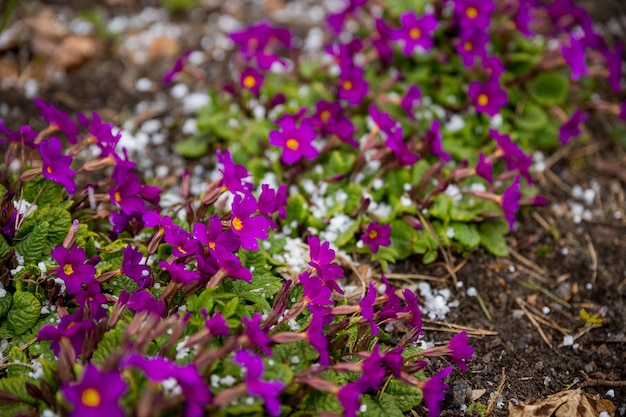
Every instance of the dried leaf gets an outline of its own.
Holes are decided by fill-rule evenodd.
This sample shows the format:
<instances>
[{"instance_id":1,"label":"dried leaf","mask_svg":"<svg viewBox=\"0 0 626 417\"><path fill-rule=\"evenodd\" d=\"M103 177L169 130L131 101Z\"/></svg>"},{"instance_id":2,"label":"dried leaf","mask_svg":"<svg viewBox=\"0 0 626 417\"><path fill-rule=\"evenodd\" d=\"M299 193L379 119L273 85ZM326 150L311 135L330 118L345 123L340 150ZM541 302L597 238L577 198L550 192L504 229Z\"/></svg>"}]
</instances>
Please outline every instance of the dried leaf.
<instances>
[{"instance_id":1,"label":"dried leaf","mask_svg":"<svg viewBox=\"0 0 626 417\"><path fill-rule=\"evenodd\" d=\"M580 389L560 392L541 400L532 401L518 405L509 403L509 417L569 417L573 416L582 417L596 417L602 412L607 412L610 417L614 417L615 411L615 407L610 401L602 399L599 395L592 395L584 393Z\"/></svg>"},{"instance_id":2,"label":"dried leaf","mask_svg":"<svg viewBox=\"0 0 626 417\"><path fill-rule=\"evenodd\" d=\"M94 38L86 36L70 35L65 38L56 49L56 53L54 55L56 66L66 70L72 68L79 66L85 63L99 54L102 49L102 44Z\"/></svg>"}]
</instances>

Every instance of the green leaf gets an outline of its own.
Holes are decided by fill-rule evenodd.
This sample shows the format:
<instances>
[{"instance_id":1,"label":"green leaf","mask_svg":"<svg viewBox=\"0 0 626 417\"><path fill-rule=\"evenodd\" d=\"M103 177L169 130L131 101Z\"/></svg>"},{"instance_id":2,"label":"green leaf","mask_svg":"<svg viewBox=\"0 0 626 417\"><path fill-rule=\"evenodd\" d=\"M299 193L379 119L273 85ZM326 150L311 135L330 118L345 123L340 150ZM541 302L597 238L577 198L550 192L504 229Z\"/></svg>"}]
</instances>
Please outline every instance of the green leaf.
<instances>
[{"instance_id":1,"label":"green leaf","mask_svg":"<svg viewBox=\"0 0 626 417\"><path fill-rule=\"evenodd\" d=\"M3 235L0 234L0 260L4 258L9 252L11 248L7 242Z\"/></svg>"},{"instance_id":2,"label":"green leaf","mask_svg":"<svg viewBox=\"0 0 626 417\"><path fill-rule=\"evenodd\" d=\"M315 415L318 415L324 412L331 412L339 414L343 414L343 408L340 404L338 400L337 396L329 393L317 391L313 391L310 395L310 400L315 411Z\"/></svg>"},{"instance_id":3,"label":"green leaf","mask_svg":"<svg viewBox=\"0 0 626 417\"><path fill-rule=\"evenodd\" d=\"M181 156L185 158L198 158L208 153L210 144L211 141L206 136L206 134L196 134L174 144L174 151Z\"/></svg>"},{"instance_id":4,"label":"green leaf","mask_svg":"<svg viewBox=\"0 0 626 417\"><path fill-rule=\"evenodd\" d=\"M454 232L454 239L460 243L467 248L472 248L478 246L480 243L480 235L475 224L473 223L451 222L450 225Z\"/></svg>"},{"instance_id":5,"label":"green leaf","mask_svg":"<svg viewBox=\"0 0 626 417\"><path fill-rule=\"evenodd\" d=\"M41 221L46 221L49 223L49 227L47 236L48 246L51 248L57 245L62 244L72 224L72 216L67 210L57 207L51 207L44 210L40 209L36 211L37 217Z\"/></svg>"},{"instance_id":6,"label":"green leaf","mask_svg":"<svg viewBox=\"0 0 626 417\"><path fill-rule=\"evenodd\" d=\"M28 377L8 377L0 379L0 392L4 392L12 394L24 401L32 402L36 401L27 393L26 386L27 382L34 383L33 379ZM11 403L7 404L0 404L0 415L5 416L12 416L16 415L21 411L33 410L33 407L24 403Z\"/></svg>"},{"instance_id":7,"label":"green leaf","mask_svg":"<svg viewBox=\"0 0 626 417\"><path fill-rule=\"evenodd\" d=\"M288 198L286 209L287 217L286 222L290 223L293 221L300 223L306 219L307 213L306 209L307 205L306 201L302 195L298 193L295 193Z\"/></svg>"},{"instance_id":8,"label":"green leaf","mask_svg":"<svg viewBox=\"0 0 626 417\"><path fill-rule=\"evenodd\" d=\"M36 203L39 209L46 206L59 206L63 200L63 185L47 180L41 176L35 180L29 181L24 184L24 194L23 198L27 201L32 203Z\"/></svg>"},{"instance_id":9,"label":"green leaf","mask_svg":"<svg viewBox=\"0 0 626 417\"><path fill-rule=\"evenodd\" d=\"M359 221L355 221L344 231L339 233L334 243L339 247L343 246L350 242L354 237L355 233L359 226Z\"/></svg>"},{"instance_id":10,"label":"green leaf","mask_svg":"<svg viewBox=\"0 0 626 417\"><path fill-rule=\"evenodd\" d=\"M226 303L221 311L224 318L228 318L234 315L236 310L239 303L239 297L235 297L230 300L230 301Z\"/></svg>"},{"instance_id":11,"label":"green leaf","mask_svg":"<svg viewBox=\"0 0 626 417\"><path fill-rule=\"evenodd\" d=\"M287 385L293 380L294 374L293 370L287 365L274 360L271 366L268 364L269 360L265 360L265 370L263 376L263 380L274 381L279 380L283 382Z\"/></svg>"},{"instance_id":12,"label":"green leaf","mask_svg":"<svg viewBox=\"0 0 626 417\"><path fill-rule=\"evenodd\" d=\"M449 219L450 215L450 211L453 205L453 201L451 197L444 194L441 194L435 197L433 206L428 210L428 214L432 216L445 221Z\"/></svg>"},{"instance_id":13,"label":"green leaf","mask_svg":"<svg viewBox=\"0 0 626 417\"><path fill-rule=\"evenodd\" d=\"M548 122L548 117L545 111L540 107L532 103L526 103L523 111L520 117L515 118L514 121L515 124L519 129L527 131L536 131L540 130L546 126Z\"/></svg>"},{"instance_id":14,"label":"green leaf","mask_svg":"<svg viewBox=\"0 0 626 417\"><path fill-rule=\"evenodd\" d=\"M495 222L485 222L479 225L478 231L480 235L480 243L487 251L496 256L500 257L504 257L508 256L508 247L501 228Z\"/></svg>"},{"instance_id":15,"label":"green leaf","mask_svg":"<svg viewBox=\"0 0 626 417\"><path fill-rule=\"evenodd\" d=\"M106 332L98 344L96 348L92 357L92 361L96 364L103 364L111 352L115 350L120 348L122 340L122 334L124 323L120 320L116 326L116 327Z\"/></svg>"},{"instance_id":16,"label":"green leaf","mask_svg":"<svg viewBox=\"0 0 626 417\"><path fill-rule=\"evenodd\" d=\"M425 264L428 264L433 262L437 259L438 255L438 252L435 250L429 250L424 254L422 262Z\"/></svg>"},{"instance_id":17,"label":"green leaf","mask_svg":"<svg viewBox=\"0 0 626 417\"><path fill-rule=\"evenodd\" d=\"M27 376L31 370L29 366L22 366L22 364L30 365L30 361L25 353L17 345L11 348L9 360L9 365L7 369L7 376L12 377Z\"/></svg>"},{"instance_id":18,"label":"green leaf","mask_svg":"<svg viewBox=\"0 0 626 417\"><path fill-rule=\"evenodd\" d=\"M555 71L541 72L531 83L530 88L531 95L542 105L560 105L564 103L567 98L569 90L569 78L564 74Z\"/></svg>"},{"instance_id":19,"label":"green leaf","mask_svg":"<svg viewBox=\"0 0 626 417\"><path fill-rule=\"evenodd\" d=\"M31 329L37 322L40 316L41 304L33 294L23 291L18 291L14 294L12 306L7 316L7 323L10 329L17 335L24 333Z\"/></svg>"},{"instance_id":20,"label":"green leaf","mask_svg":"<svg viewBox=\"0 0 626 417\"><path fill-rule=\"evenodd\" d=\"M417 231L402 220L396 219L391 222L391 231L390 235L391 241L390 249L396 253L396 259L399 260L404 259L413 254L413 247L418 239Z\"/></svg>"},{"instance_id":21,"label":"green leaf","mask_svg":"<svg viewBox=\"0 0 626 417\"><path fill-rule=\"evenodd\" d=\"M5 295L1 298L0 299L0 318L1 318L5 317L8 313L12 305L13 299L13 294L7 291Z\"/></svg>"},{"instance_id":22,"label":"green leaf","mask_svg":"<svg viewBox=\"0 0 626 417\"><path fill-rule=\"evenodd\" d=\"M47 221L43 221L35 226L33 230L22 240L17 243L16 246L17 251L22 255L27 263L36 263L42 260L43 253L46 246L46 242L49 228L49 224Z\"/></svg>"},{"instance_id":23,"label":"green leaf","mask_svg":"<svg viewBox=\"0 0 626 417\"><path fill-rule=\"evenodd\" d=\"M387 386L383 395L383 399L386 397L390 399L398 408L402 412L407 412L422 403L422 391L418 388L404 384L394 379L392 379Z\"/></svg>"},{"instance_id":24,"label":"green leaf","mask_svg":"<svg viewBox=\"0 0 626 417\"><path fill-rule=\"evenodd\" d=\"M363 395L361 398L361 404L366 406L366 410L361 414L365 417L403 417L403 414L401 410L398 406L393 397L383 395L380 400L375 399L368 395Z\"/></svg>"}]
</instances>

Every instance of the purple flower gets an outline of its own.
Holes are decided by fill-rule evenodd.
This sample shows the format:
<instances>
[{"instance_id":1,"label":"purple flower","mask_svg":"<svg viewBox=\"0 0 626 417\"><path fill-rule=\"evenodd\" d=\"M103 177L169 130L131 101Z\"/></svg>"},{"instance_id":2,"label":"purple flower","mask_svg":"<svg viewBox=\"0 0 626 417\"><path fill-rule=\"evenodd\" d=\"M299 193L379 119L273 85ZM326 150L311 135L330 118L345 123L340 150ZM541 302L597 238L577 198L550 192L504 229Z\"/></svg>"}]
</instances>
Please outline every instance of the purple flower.
<instances>
[{"instance_id":1,"label":"purple flower","mask_svg":"<svg viewBox=\"0 0 626 417\"><path fill-rule=\"evenodd\" d=\"M402 307L402 301L400 297L396 294L395 289L389 282L385 275L381 273L381 279L383 282L385 289L385 297L386 299L380 310L379 315L381 319L393 318L397 318L397 313L401 311Z\"/></svg>"},{"instance_id":2,"label":"purple flower","mask_svg":"<svg viewBox=\"0 0 626 417\"><path fill-rule=\"evenodd\" d=\"M141 312L143 311L163 317L165 315L166 311L165 305L161 301L156 299L148 290L138 290L131 294L127 302L128 309L135 312Z\"/></svg>"},{"instance_id":3,"label":"purple flower","mask_svg":"<svg viewBox=\"0 0 626 417\"><path fill-rule=\"evenodd\" d=\"M389 113L381 112L374 104L370 104L369 108L369 112L371 119L372 117L373 125L372 131L376 133L380 131L384 132L387 137L392 136L397 129L400 128L400 124L395 120L390 117Z\"/></svg>"},{"instance_id":4,"label":"purple flower","mask_svg":"<svg viewBox=\"0 0 626 417\"><path fill-rule=\"evenodd\" d=\"M30 126L26 125L21 126L17 131L13 131L7 128L3 123L2 119L0 119L0 134L3 134L7 139L9 143L22 144L32 149L36 148L35 140L38 136L38 132L32 129ZM0 140L0 144L4 144L4 141Z\"/></svg>"},{"instance_id":5,"label":"purple flower","mask_svg":"<svg viewBox=\"0 0 626 417\"><path fill-rule=\"evenodd\" d=\"M257 239L265 239L268 237L267 230L270 226L268 221L262 216L251 216L257 209L257 202L252 194L247 194L243 197L238 194L234 198L232 205L232 216L230 222L232 232L240 238L242 248L248 250L258 251L258 246Z\"/></svg>"},{"instance_id":6,"label":"purple flower","mask_svg":"<svg viewBox=\"0 0 626 417\"><path fill-rule=\"evenodd\" d=\"M477 27L464 27L461 33L460 39L456 46L456 50L461 56L464 66L471 67L474 63L476 56L485 59L487 56L487 51L486 46L489 41L489 37L485 32L485 31Z\"/></svg>"},{"instance_id":7,"label":"purple flower","mask_svg":"<svg viewBox=\"0 0 626 417\"><path fill-rule=\"evenodd\" d=\"M525 36L530 37L535 34L530 30L531 16L531 1L526 0L522 0L518 2L518 8L513 19L517 29Z\"/></svg>"},{"instance_id":8,"label":"purple flower","mask_svg":"<svg viewBox=\"0 0 626 417\"><path fill-rule=\"evenodd\" d=\"M236 352L234 361L242 366L246 369L246 379L245 383L249 393L262 398L265 403L265 409L270 416L279 416L281 413L281 404L279 398L280 394L284 387L283 381L263 381L260 379L264 371L263 362L260 356L246 350L240 350Z\"/></svg>"},{"instance_id":9,"label":"purple flower","mask_svg":"<svg viewBox=\"0 0 626 417\"><path fill-rule=\"evenodd\" d=\"M214 254L218 264L218 267L226 273L226 275L232 278L239 279L249 283L252 281L253 275L251 271L243 266L239 258L235 254L228 251L225 248L219 247L215 250Z\"/></svg>"},{"instance_id":10,"label":"purple flower","mask_svg":"<svg viewBox=\"0 0 626 417\"><path fill-rule=\"evenodd\" d=\"M383 364L382 358L379 352L379 344L376 343L371 353L362 363L362 375L360 380L368 390L378 390L382 381L386 374Z\"/></svg>"},{"instance_id":11,"label":"purple flower","mask_svg":"<svg viewBox=\"0 0 626 417\"><path fill-rule=\"evenodd\" d=\"M420 308L419 308L417 296L409 289L405 289L403 292L405 299L406 305L405 312L408 313L409 320L414 327L421 335L422 329L422 316Z\"/></svg>"},{"instance_id":12,"label":"purple flower","mask_svg":"<svg viewBox=\"0 0 626 417\"><path fill-rule=\"evenodd\" d=\"M356 417L361 406L360 397L367 389L365 385L360 379L349 383L340 388L337 394L338 399L344 409L343 417Z\"/></svg>"},{"instance_id":13,"label":"purple flower","mask_svg":"<svg viewBox=\"0 0 626 417\"><path fill-rule=\"evenodd\" d=\"M100 158L115 157L115 150L121 137L121 130L115 135L113 135L113 125L109 123L102 123L102 122L98 114L94 111L92 115L91 123L84 114L77 114L77 119L88 131L89 135L86 140L91 143L95 143L101 150Z\"/></svg>"},{"instance_id":14,"label":"purple flower","mask_svg":"<svg viewBox=\"0 0 626 417\"><path fill-rule=\"evenodd\" d=\"M567 144L572 137L577 137L582 133L580 124L585 123L588 118L588 114L580 111L576 110L572 115L559 129L559 139L562 144Z\"/></svg>"},{"instance_id":15,"label":"purple flower","mask_svg":"<svg viewBox=\"0 0 626 417\"><path fill-rule=\"evenodd\" d=\"M403 346L398 346L392 350L387 352L383 355L381 359L382 365L390 371L390 373L399 378L401 374L401 371L404 365L404 360L402 356Z\"/></svg>"},{"instance_id":16,"label":"purple flower","mask_svg":"<svg viewBox=\"0 0 626 417\"><path fill-rule=\"evenodd\" d=\"M328 241L320 245L320 239L316 236L310 236L307 242L309 244L310 252L310 260L308 264L316 270L318 277L322 280L323 285L342 294L344 293L335 281L343 278L343 269L338 265L333 263L335 256L335 251L331 249Z\"/></svg>"},{"instance_id":17,"label":"purple flower","mask_svg":"<svg viewBox=\"0 0 626 417\"><path fill-rule=\"evenodd\" d=\"M69 417L96 417L100 416L115 417L124 417L124 412L119 403L120 399L125 392L127 388L126 384L123 380L119 371L115 370L108 372L100 372L93 364L88 364L83 375L82 379L79 383L70 385L64 385L61 389L64 395L74 407Z\"/></svg>"},{"instance_id":18,"label":"purple flower","mask_svg":"<svg viewBox=\"0 0 626 417\"><path fill-rule=\"evenodd\" d=\"M120 166L116 166L112 175L114 183L109 189L109 195L111 203L119 207L123 213L129 216L136 214L141 214L147 211L145 203L140 194L142 186L136 174L132 170Z\"/></svg>"},{"instance_id":19,"label":"purple flower","mask_svg":"<svg viewBox=\"0 0 626 417\"><path fill-rule=\"evenodd\" d=\"M561 49L564 59L571 69L571 77L573 81L578 81L582 75L583 76L587 74L587 68L585 62L585 51L583 43L574 35L570 33L569 46L563 45Z\"/></svg>"},{"instance_id":20,"label":"purple flower","mask_svg":"<svg viewBox=\"0 0 626 417\"><path fill-rule=\"evenodd\" d=\"M393 60L393 50L390 45L389 42L391 39L392 30L386 23L384 19L380 18L376 18L375 23L376 31L378 36L372 37L372 44L376 50L379 56L383 61L388 63Z\"/></svg>"},{"instance_id":21,"label":"purple flower","mask_svg":"<svg viewBox=\"0 0 626 417\"><path fill-rule=\"evenodd\" d=\"M346 100L353 105L358 105L368 92L368 84L364 77L364 72L362 68L354 66L343 67L340 74L338 95L340 99Z\"/></svg>"},{"instance_id":22,"label":"purple flower","mask_svg":"<svg viewBox=\"0 0 626 417\"><path fill-rule=\"evenodd\" d=\"M198 242L194 239L190 233L176 225L165 230L164 241L172 246L172 254L177 257L181 258L195 254L198 248Z\"/></svg>"},{"instance_id":23,"label":"purple flower","mask_svg":"<svg viewBox=\"0 0 626 417\"><path fill-rule=\"evenodd\" d=\"M608 48L604 48L603 54L604 54L609 72L608 80L610 85L614 92L619 93L620 91L620 85L622 65L623 60L624 56L624 47L620 42L616 42L614 46L614 51L609 50Z\"/></svg>"},{"instance_id":24,"label":"purple flower","mask_svg":"<svg viewBox=\"0 0 626 417\"><path fill-rule=\"evenodd\" d=\"M445 396L444 391L450 387L442 381L452 372L453 368L449 365L422 385L422 392L424 400L429 412L429 417L438 417L440 414L440 402L444 401Z\"/></svg>"},{"instance_id":25,"label":"purple flower","mask_svg":"<svg viewBox=\"0 0 626 417\"><path fill-rule=\"evenodd\" d=\"M162 269L167 271L170 273L172 281L177 283L181 283L187 285L195 285L200 278L198 271L192 270L188 270L185 264L177 261L172 261L172 263L169 263L165 260L160 260L159 263Z\"/></svg>"},{"instance_id":26,"label":"purple flower","mask_svg":"<svg viewBox=\"0 0 626 417\"><path fill-rule=\"evenodd\" d=\"M306 330L306 340L319 352L319 363L322 365L330 365L330 360L328 348L328 340L324 330L324 326L326 323L327 309L308 306L312 313L312 318Z\"/></svg>"},{"instance_id":27,"label":"purple flower","mask_svg":"<svg viewBox=\"0 0 626 417\"><path fill-rule=\"evenodd\" d=\"M163 80L163 84L170 84L172 81L175 75L183 71L186 62L193 51L189 50L183 53L176 59L172 68L164 75Z\"/></svg>"},{"instance_id":28,"label":"purple flower","mask_svg":"<svg viewBox=\"0 0 626 417\"><path fill-rule=\"evenodd\" d=\"M303 157L307 159L312 160L318 156L319 152L312 144L316 136L313 126L309 121L305 120L300 123L300 126L296 126L296 118L292 115L287 115L280 118L277 123L281 129L269 132L269 145L282 147L283 151L281 159L284 164L292 164L298 161Z\"/></svg>"},{"instance_id":29,"label":"purple flower","mask_svg":"<svg viewBox=\"0 0 626 417\"><path fill-rule=\"evenodd\" d=\"M370 222L367 227L365 233L361 235L361 239L364 243L369 245L372 253L377 253L380 246L389 246L391 243L390 237L391 227L390 225L380 225L374 222Z\"/></svg>"},{"instance_id":30,"label":"purple flower","mask_svg":"<svg viewBox=\"0 0 626 417\"><path fill-rule=\"evenodd\" d=\"M73 122L68 114L58 109L51 104L48 104L36 97L33 101L39 109L40 114L45 121L49 123L51 132L60 131L65 134L68 140L72 144L77 144L79 132L77 125Z\"/></svg>"},{"instance_id":31,"label":"purple flower","mask_svg":"<svg viewBox=\"0 0 626 417\"><path fill-rule=\"evenodd\" d=\"M292 33L287 29L277 28L270 25L266 22L260 22L241 31L231 33L230 37L239 47L241 52L249 62L256 61L259 67L263 70L268 70L276 62L282 65L286 64L273 53L276 46L283 44L284 47L291 47Z\"/></svg>"},{"instance_id":32,"label":"purple flower","mask_svg":"<svg viewBox=\"0 0 626 417\"><path fill-rule=\"evenodd\" d=\"M508 187L500 198L500 203L505 217L509 224L509 230L512 232L515 220L515 215L520 208L519 201L521 197L520 184L520 180L519 176L516 176L514 182Z\"/></svg>"},{"instance_id":33,"label":"purple flower","mask_svg":"<svg viewBox=\"0 0 626 417\"><path fill-rule=\"evenodd\" d=\"M411 120L415 120L415 116L413 114L413 108L419 104L419 100L421 99L422 95L421 91L418 86L412 85L408 88L404 97L402 98L400 106L405 111L407 115Z\"/></svg>"},{"instance_id":34,"label":"purple flower","mask_svg":"<svg viewBox=\"0 0 626 417\"><path fill-rule=\"evenodd\" d=\"M375 287L373 282L370 282L368 289L365 295L359 303L359 307L362 315L370 324L372 331L372 335L378 336L379 332L378 328L374 320L374 303L376 296L377 291Z\"/></svg>"},{"instance_id":35,"label":"purple flower","mask_svg":"<svg viewBox=\"0 0 626 417\"><path fill-rule=\"evenodd\" d=\"M477 174L484 179L490 183L494 182L492 176L493 167L492 163L486 160L484 153L481 152L479 156L479 160L475 169Z\"/></svg>"},{"instance_id":36,"label":"purple flower","mask_svg":"<svg viewBox=\"0 0 626 417\"><path fill-rule=\"evenodd\" d=\"M94 279L86 283L84 290L75 293L76 302L95 320L103 319L106 315L107 310L101 306L107 305L107 300L103 293L102 295L100 284Z\"/></svg>"},{"instance_id":37,"label":"purple flower","mask_svg":"<svg viewBox=\"0 0 626 417\"><path fill-rule=\"evenodd\" d=\"M438 157L444 162L448 162L452 159L449 154L443 150L442 143L442 135L440 129L440 123L437 119L433 119L431 127L428 132L424 140L424 144L429 152Z\"/></svg>"},{"instance_id":38,"label":"purple flower","mask_svg":"<svg viewBox=\"0 0 626 417\"><path fill-rule=\"evenodd\" d=\"M262 319L260 314L254 313L251 318L243 317L242 322L245 326L244 333L250 345L258 347L268 356L272 356L272 353L269 347L271 340L264 329L260 328L260 324Z\"/></svg>"},{"instance_id":39,"label":"purple flower","mask_svg":"<svg viewBox=\"0 0 626 417\"><path fill-rule=\"evenodd\" d=\"M57 357L60 352L60 342L63 338L68 339L77 356L82 353L83 341L89 336L95 336L96 325L91 318L83 320L83 309L80 308L73 313L63 316L60 320L57 326L51 325L46 325L41 328L38 333L37 338L41 340L51 340L51 349Z\"/></svg>"},{"instance_id":40,"label":"purple flower","mask_svg":"<svg viewBox=\"0 0 626 417\"><path fill-rule=\"evenodd\" d=\"M473 26L483 28L487 28L490 23L490 14L494 11L495 6L492 0L455 0L455 13L460 22L460 27Z\"/></svg>"},{"instance_id":41,"label":"purple flower","mask_svg":"<svg viewBox=\"0 0 626 417\"><path fill-rule=\"evenodd\" d=\"M211 399L211 394L201 375L194 364L190 364L185 366L181 366L167 359L159 357L145 358L137 354L132 354L121 361L120 366L125 367L136 367L142 370L151 381L158 382L162 382L171 378L175 379L179 385L186 403L185 414L188 417L201 417L205 415L204 405L208 403Z\"/></svg>"},{"instance_id":42,"label":"purple flower","mask_svg":"<svg viewBox=\"0 0 626 417\"><path fill-rule=\"evenodd\" d=\"M77 173L70 168L72 161L72 157L68 155L62 155L62 146L60 140L53 135L49 140L45 140L40 143L39 148L43 163L42 170L42 174L44 178L63 185L66 190L70 195L76 193L76 184L73 178Z\"/></svg>"},{"instance_id":43,"label":"purple flower","mask_svg":"<svg viewBox=\"0 0 626 417\"><path fill-rule=\"evenodd\" d=\"M272 221L270 217L273 213L278 212L278 218L282 219L286 219L287 191L287 185L282 183L276 191L267 184L262 184L262 190L258 200L258 211L265 216L272 225L273 228L277 228L277 225Z\"/></svg>"},{"instance_id":44,"label":"purple flower","mask_svg":"<svg viewBox=\"0 0 626 417\"><path fill-rule=\"evenodd\" d=\"M497 142L499 148L496 152L496 154L502 157L506 164L509 171L517 169L520 174L527 180L529 184L533 183L532 179L529 173L529 170L532 165L532 158L524 153L519 147L519 146L512 141L509 135L505 134L501 134L494 129L490 129L489 132L490 136Z\"/></svg>"},{"instance_id":45,"label":"purple flower","mask_svg":"<svg viewBox=\"0 0 626 417\"><path fill-rule=\"evenodd\" d=\"M219 187L223 187L233 193L240 192L248 192L252 190L253 184L243 180L251 175L244 166L240 164L235 164L228 149L223 151L217 150L216 154L218 161L224 166L219 170L223 175L218 184Z\"/></svg>"},{"instance_id":46,"label":"purple flower","mask_svg":"<svg viewBox=\"0 0 626 417\"><path fill-rule=\"evenodd\" d=\"M389 149L393 151L398 163L402 166L411 166L416 163L420 159L419 155L414 153L409 149L408 144L404 140L403 135L402 128L398 128L391 137L390 135L385 142L385 144Z\"/></svg>"},{"instance_id":47,"label":"purple flower","mask_svg":"<svg viewBox=\"0 0 626 417\"><path fill-rule=\"evenodd\" d=\"M238 250L241 244L237 236L230 230L223 230L223 226L220 219L216 214L209 217L209 225L202 223L195 223L193 226L193 236L206 247L205 252L207 253L214 252L219 247L231 252Z\"/></svg>"},{"instance_id":48,"label":"purple flower","mask_svg":"<svg viewBox=\"0 0 626 417\"><path fill-rule=\"evenodd\" d=\"M328 15L326 22L336 35L340 34L342 30L346 17L350 14L355 14L368 0L345 0L346 6L343 10L337 13L332 14Z\"/></svg>"},{"instance_id":49,"label":"purple flower","mask_svg":"<svg viewBox=\"0 0 626 417\"><path fill-rule=\"evenodd\" d=\"M331 44L326 47L326 52L333 57L336 63L342 68L349 68L354 66L354 61L353 59L356 54L362 50L363 46L362 42L357 38L352 38L349 42L345 43Z\"/></svg>"},{"instance_id":50,"label":"purple flower","mask_svg":"<svg viewBox=\"0 0 626 417\"><path fill-rule=\"evenodd\" d=\"M488 57L484 57L482 63L483 67L491 79L497 80L504 72L505 68L501 60L498 56L492 56Z\"/></svg>"},{"instance_id":51,"label":"purple flower","mask_svg":"<svg viewBox=\"0 0 626 417\"><path fill-rule=\"evenodd\" d=\"M56 246L50 253L51 256L58 264L57 276L63 280L66 286L67 290L70 294L76 294L82 290L82 284L87 284L95 279L96 268L92 264L85 263L86 259L86 255L85 250L74 244L69 250L61 245Z\"/></svg>"},{"instance_id":52,"label":"purple flower","mask_svg":"<svg viewBox=\"0 0 626 417\"><path fill-rule=\"evenodd\" d=\"M359 144L354 138L354 126L350 119L343 115L343 110L340 104L336 102L330 102L323 100L316 102L316 113L309 119L313 125L319 129L322 134L336 135L339 139L353 147L357 148Z\"/></svg>"},{"instance_id":53,"label":"purple flower","mask_svg":"<svg viewBox=\"0 0 626 417\"><path fill-rule=\"evenodd\" d=\"M247 90L250 90L253 94L257 95L259 94L259 90L263 82L264 78L262 74L252 67L247 67L241 74L240 79L240 83L241 87Z\"/></svg>"},{"instance_id":54,"label":"purple flower","mask_svg":"<svg viewBox=\"0 0 626 417\"><path fill-rule=\"evenodd\" d=\"M121 273L131 278L136 282L140 289L150 286L152 282L151 271L150 267L146 265L140 265L143 256L139 249L140 248L133 248L130 243L125 249L123 255L123 260L121 268Z\"/></svg>"},{"instance_id":55,"label":"purple flower","mask_svg":"<svg viewBox=\"0 0 626 417\"><path fill-rule=\"evenodd\" d=\"M205 307L201 311L201 312L205 318L205 328L209 331L212 336L217 336L230 337L230 329L227 324L225 319L220 312L215 312L213 316L209 320Z\"/></svg>"},{"instance_id":56,"label":"purple flower","mask_svg":"<svg viewBox=\"0 0 626 417\"><path fill-rule=\"evenodd\" d=\"M299 280L303 287L304 291L302 300L305 305L324 306L335 304L331 299L332 295L332 290L322 282L320 278L316 276L311 276L309 270L306 270L299 274Z\"/></svg>"},{"instance_id":57,"label":"purple flower","mask_svg":"<svg viewBox=\"0 0 626 417\"><path fill-rule=\"evenodd\" d=\"M432 34L437 26L437 20L433 14L427 14L419 18L414 12L407 12L400 15L401 28L392 30L391 36L391 40L402 41L404 45L403 51L406 56L410 56L418 46L422 47L426 51L432 48L434 44Z\"/></svg>"},{"instance_id":58,"label":"purple flower","mask_svg":"<svg viewBox=\"0 0 626 417\"><path fill-rule=\"evenodd\" d=\"M461 331L463 332L457 334L452 338L448 344L447 349L448 353L447 356L455 362L459 368L466 372L468 368L464 360L471 360L474 352L472 347L469 344L469 338L466 331Z\"/></svg>"},{"instance_id":59,"label":"purple flower","mask_svg":"<svg viewBox=\"0 0 626 417\"><path fill-rule=\"evenodd\" d=\"M476 81L471 82L469 88L469 96L473 99L477 112L485 113L490 116L494 116L499 112L502 107L506 105L508 101L506 91L504 91L496 80L491 79L484 83Z\"/></svg>"}]
</instances>

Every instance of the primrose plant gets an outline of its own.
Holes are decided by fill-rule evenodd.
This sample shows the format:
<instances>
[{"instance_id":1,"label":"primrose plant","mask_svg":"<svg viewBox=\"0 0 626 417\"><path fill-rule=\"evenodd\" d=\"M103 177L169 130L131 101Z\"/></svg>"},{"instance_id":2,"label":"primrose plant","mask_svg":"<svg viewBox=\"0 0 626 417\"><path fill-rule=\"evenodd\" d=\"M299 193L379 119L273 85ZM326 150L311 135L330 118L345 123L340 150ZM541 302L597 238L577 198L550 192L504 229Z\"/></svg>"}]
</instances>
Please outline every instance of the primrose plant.
<instances>
[{"instance_id":1,"label":"primrose plant","mask_svg":"<svg viewBox=\"0 0 626 417\"><path fill-rule=\"evenodd\" d=\"M473 353L466 331L459 333L443 346L427 347L422 343L422 316L416 295L410 289L396 290L384 275L389 263L418 253L431 263L442 246L465 252L480 245L496 255L506 255L505 234L512 229L520 206L544 203L532 186L530 150L555 148L580 135L588 114L574 107L582 105L620 115L621 106L598 99L595 92L608 74L609 88L620 90L621 45L610 46L593 31L589 17L569 0L558 0L546 5L533 1L368 2L350 1L326 18L328 43L322 50L301 50L292 31L263 22L229 34L237 50L231 63L237 75L231 84L211 89L212 102L197 115L198 134L175 145L178 152L190 157L214 153L218 175L199 195L191 194L189 173L181 177L180 204L163 208L161 188L144 180L120 143L121 134L96 114L71 116L40 99L34 101L48 126L41 131L0 121L0 145L4 151L0 176L0 414L32 416L292 415L401 416L424 402L431 416L438 416L452 366L442 366L441 356L465 372ZM361 281L345 273L350 253L368 256L381 272ZM189 71L185 53L164 78L168 83ZM359 289L348 293L346 284L356 282Z\"/></svg>"}]
</instances>

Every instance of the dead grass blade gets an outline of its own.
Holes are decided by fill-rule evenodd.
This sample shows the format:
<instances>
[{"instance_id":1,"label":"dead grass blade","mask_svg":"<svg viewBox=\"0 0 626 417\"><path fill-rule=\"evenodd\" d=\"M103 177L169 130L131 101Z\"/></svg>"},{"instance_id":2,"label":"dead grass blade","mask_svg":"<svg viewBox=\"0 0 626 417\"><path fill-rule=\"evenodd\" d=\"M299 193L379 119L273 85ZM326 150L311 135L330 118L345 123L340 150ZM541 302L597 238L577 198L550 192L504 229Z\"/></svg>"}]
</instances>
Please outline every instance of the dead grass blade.
<instances>
[{"instance_id":1,"label":"dead grass blade","mask_svg":"<svg viewBox=\"0 0 626 417\"><path fill-rule=\"evenodd\" d=\"M505 370L506 369L502 368L502 375L501 380L494 394L487 407L485 414L485 416L489 416L493 410L494 407L503 390L506 377Z\"/></svg>"},{"instance_id":2,"label":"dead grass blade","mask_svg":"<svg viewBox=\"0 0 626 417\"><path fill-rule=\"evenodd\" d=\"M528 318L538 331L541 337L546 344L552 349L553 347L552 343L548 339L540 325L535 318L534 314L526 307L526 304L521 298L517 297L516 300L517 303Z\"/></svg>"}]
</instances>

